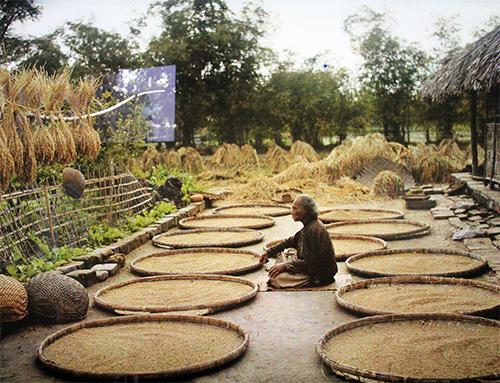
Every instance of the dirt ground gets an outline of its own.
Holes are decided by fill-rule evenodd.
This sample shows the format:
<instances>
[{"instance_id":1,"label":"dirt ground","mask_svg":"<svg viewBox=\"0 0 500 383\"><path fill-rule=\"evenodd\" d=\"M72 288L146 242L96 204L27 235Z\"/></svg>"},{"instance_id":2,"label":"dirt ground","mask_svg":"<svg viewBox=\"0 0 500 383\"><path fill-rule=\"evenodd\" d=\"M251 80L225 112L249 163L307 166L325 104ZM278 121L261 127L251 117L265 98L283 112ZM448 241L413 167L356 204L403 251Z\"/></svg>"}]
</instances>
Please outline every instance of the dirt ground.
<instances>
[{"instance_id":1,"label":"dirt ground","mask_svg":"<svg viewBox=\"0 0 500 383\"><path fill-rule=\"evenodd\" d=\"M214 317L235 322L250 333L250 344L248 350L240 359L221 369L186 378L187 382L344 382L323 366L315 350L316 343L323 334L333 327L357 318L339 307L335 300L334 291L293 291L285 292L267 291L258 293L256 298L245 305L212 315ZM61 382L69 379L59 376L54 376L40 368L35 361L35 353L39 344L44 338L67 325L43 325L26 320L16 326L4 327L2 340L0 346L0 382ZM388 200L362 204L357 206L387 208L403 210L406 218L425 221L431 225L431 234L424 237L406 240L388 242L388 249L410 247L446 247L465 251L464 244L450 240L453 228L446 220L434 221L429 211L410 211L404 209L404 200ZM245 248L262 252L264 243L294 234L301 226L288 216L276 217L276 225L262 231L265 235L265 241ZM136 277L129 271L128 266L133 259L156 250L150 242L128 255L126 268L117 275L88 289L91 296L99 289L112 283ZM338 287L354 280L362 279L349 274L343 262L339 262ZM87 320L109 317L113 315L91 306ZM243 276L256 282L266 281L266 273L264 269ZM442 197L437 206L443 206L451 202ZM477 278L483 279L489 275L486 274Z\"/></svg>"}]
</instances>

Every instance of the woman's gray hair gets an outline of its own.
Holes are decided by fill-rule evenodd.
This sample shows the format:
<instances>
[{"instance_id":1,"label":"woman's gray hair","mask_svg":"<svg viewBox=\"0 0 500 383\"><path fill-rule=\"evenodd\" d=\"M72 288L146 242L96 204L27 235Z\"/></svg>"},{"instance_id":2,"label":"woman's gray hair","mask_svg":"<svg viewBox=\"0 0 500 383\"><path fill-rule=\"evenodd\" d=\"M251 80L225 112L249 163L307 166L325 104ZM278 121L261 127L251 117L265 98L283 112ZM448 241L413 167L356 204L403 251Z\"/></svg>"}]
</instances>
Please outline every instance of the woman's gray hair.
<instances>
[{"instance_id":1,"label":"woman's gray hair","mask_svg":"<svg viewBox=\"0 0 500 383\"><path fill-rule=\"evenodd\" d=\"M304 194L303 194L296 197L295 201L300 207L306 211L306 214L315 219L319 216L320 212L318 207L315 201L311 196Z\"/></svg>"}]
</instances>

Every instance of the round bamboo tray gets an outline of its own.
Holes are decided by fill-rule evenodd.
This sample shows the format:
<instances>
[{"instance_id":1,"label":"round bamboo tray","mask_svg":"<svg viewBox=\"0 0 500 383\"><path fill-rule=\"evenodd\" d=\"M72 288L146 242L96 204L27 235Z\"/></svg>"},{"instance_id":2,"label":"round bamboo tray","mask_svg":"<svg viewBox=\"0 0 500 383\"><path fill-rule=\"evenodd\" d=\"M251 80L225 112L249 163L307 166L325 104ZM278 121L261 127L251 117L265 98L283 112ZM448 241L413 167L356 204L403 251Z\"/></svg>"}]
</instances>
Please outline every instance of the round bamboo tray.
<instances>
[{"instance_id":1,"label":"round bamboo tray","mask_svg":"<svg viewBox=\"0 0 500 383\"><path fill-rule=\"evenodd\" d=\"M83 322L63 329L49 336L42 342L37 350L37 357L43 366L52 371L74 377L90 379L94 381L99 379L114 380L126 380L170 378L196 373L222 366L238 358L247 350L249 342L249 334L234 323L208 317L177 315L154 314L154 315L136 315ZM205 337L208 341L217 342L221 339L210 339L207 335L207 329L225 337L228 344L216 351L217 355L190 363L188 356L182 354L196 348ZM61 341L63 350L63 360L54 360L51 356L51 346L56 348ZM99 339L99 332L103 329L120 332L119 336L108 335L105 342ZM98 363L98 368L88 365L87 361L91 362L99 357L108 363ZM123 365L113 368L108 364L114 358ZM137 331L146 332L147 338L137 339ZM176 328L186 328L189 334L174 332ZM163 328L172 333L172 336L163 336L164 332L158 333ZM175 361L164 361L174 354ZM163 363L163 366L150 366L155 362ZM66 342L70 344L73 340L74 347L65 347ZM184 362L182 366L171 366L180 361ZM79 342L83 338L87 338L89 342ZM133 344L127 347L127 340ZM151 350L153 343L157 349ZM129 330L128 334L123 330Z\"/></svg>"},{"instance_id":2,"label":"round bamboo tray","mask_svg":"<svg viewBox=\"0 0 500 383\"><path fill-rule=\"evenodd\" d=\"M219 274L223 275L228 274L232 275L243 274L258 269L263 265L259 262L260 256L256 253L251 251L227 248L197 248L191 249L167 250L147 255L136 259L132 262L130 267L133 272L142 276L147 276L184 273L197 274Z\"/></svg>"},{"instance_id":3,"label":"round bamboo tray","mask_svg":"<svg viewBox=\"0 0 500 383\"><path fill-rule=\"evenodd\" d=\"M240 247L260 242L264 237L261 232L251 229L226 228L213 229L194 229L190 230L169 232L160 234L153 237L152 241L155 246L165 248L183 248L206 247Z\"/></svg>"},{"instance_id":4,"label":"round bamboo tray","mask_svg":"<svg viewBox=\"0 0 500 383\"><path fill-rule=\"evenodd\" d=\"M258 229L264 229L273 226L275 223L274 219L270 217L262 215L245 215L217 214L215 215L185 218L179 222L179 227L182 229L216 228L235 228Z\"/></svg>"},{"instance_id":5,"label":"round bamboo tray","mask_svg":"<svg viewBox=\"0 0 500 383\"><path fill-rule=\"evenodd\" d=\"M370 251L383 250L387 248L387 243L383 240L379 238L359 235L342 235L330 235L334 249L336 261L344 261L351 256ZM264 251L278 244L281 240L276 240L267 243L264 247Z\"/></svg>"},{"instance_id":6,"label":"round bamboo tray","mask_svg":"<svg viewBox=\"0 0 500 383\"><path fill-rule=\"evenodd\" d=\"M221 213L229 215L252 214L264 215L266 216L275 217L287 215L291 213L290 207L286 205L274 204L238 204L234 205L230 205L221 207L214 209L214 213Z\"/></svg>"},{"instance_id":7,"label":"round bamboo tray","mask_svg":"<svg viewBox=\"0 0 500 383\"><path fill-rule=\"evenodd\" d=\"M424 222L412 220L384 219L379 219L377 220L350 220L328 224L326 227L330 234L359 235L370 236L387 240L395 240L406 239L421 236L428 234L430 229L428 224Z\"/></svg>"},{"instance_id":8,"label":"round bamboo tray","mask_svg":"<svg viewBox=\"0 0 500 383\"><path fill-rule=\"evenodd\" d=\"M258 289L257 285L250 281L242 278L210 274L181 274L177 275L168 275L145 277L117 283L103 288L97 291L94 300L97 305L105 309L122 311L158 313L164 312L198 310L205 309L219 310L248 301L256 296ZM222 284L227 285L224 289L223 298L215 298L208 296L210 290L209 285L219 288ZM108 297L112 294L116 295L117 291L122 289L122 295ZM139 295L133 296L134 289L139 291ZM237 291L236 287L241 287L241 291ZM179 296L176 292L180 292L184 296ZM206 282L213 281L219 283ZM187 281L183 283L178 281Z\"/></svg>"},{"instance_id":9,"label":"round bamboo tray","mask_svg":"<svg viewBox=\"0 0 500 383\"><path fill-rule=\"evenodd\" d=\"M447 249L431 248L414 248L410 249L403 249L385 250L355 255L347 259L346 264L348 270L355 274L368 277L411 276L420 276L424 275L428 276L445 277L464 277L478 273L486 267L486 261L481 257L473 253ZM368 258L373 258L371 259L378 263L370 268L359 264L365 263ZM454 270L440 264L443 260L453 267L455 265ZM420 266L421 271L414 271ZM445 257L449 257L440 259L437 257ZM416 258L421 254L420 259ZM461 265L456 263L461 261ZM388 262L393 261L392 265Z\"/></svg>"},{"instance_id":10,"label":"round bamboo tray","mask_svg":"<svg viewBox=\"0 0 500 383\"><path fill-rule=\"evenodd\" d=\"M324 223L328 223L344 221L349 220L363 220L370 219L368 220L379 219L400 219L404 218L404 213L400 211L383 209L357 208L347 208L343 209L339 208L337 209L333 209L322 211L318 218Z\"/></svg>"},{"instance_id":11,"label":"round bamboo tray","mask_svg":"<svg viewBox=\"0 0 500 383\"><path fill-rule=\"evenodd\" d=\"M452 313L470 315L486 315L497 312L500 306L500 286L466 279L420 276L389 277L370 279L350 284L339 289L336 294L336 298L339 305L357 314L366 315L373 315L419 313Z\"/></svg>"},{"instance_id":12,"label":"round bamboo tray","mask_svg":"<svg viewBox=\"0 0 500 383\"><path fill-rule=\"evenodd\" d=\"M498 340L500 336L500 322L490 319L454 314L402 314L400 315L382 315L364 318L343 324L326 333L317 344L316 349L321 358L336 374L349 379L374 382L438 383L472 382L481 379L494 379L500 377Z\"/></svg>"}]
</instances>

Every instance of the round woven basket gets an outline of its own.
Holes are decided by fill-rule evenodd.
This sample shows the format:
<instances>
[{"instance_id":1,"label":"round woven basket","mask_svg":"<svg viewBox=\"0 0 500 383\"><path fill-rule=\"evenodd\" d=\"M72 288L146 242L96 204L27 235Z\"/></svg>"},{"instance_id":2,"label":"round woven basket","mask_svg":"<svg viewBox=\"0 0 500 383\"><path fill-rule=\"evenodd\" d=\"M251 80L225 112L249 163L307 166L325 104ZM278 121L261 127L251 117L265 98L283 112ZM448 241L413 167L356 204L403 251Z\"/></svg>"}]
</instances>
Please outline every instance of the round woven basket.
<instances>
[{"instance_id":1,"label":"round woven basket","mask_svg":"<svg viewBox=\"0 0 500 383\"><path fill-rule=\"evenodd\" d=\"M245 215L217 214L215 215L185 218L179 222L179 227L182 229L218 228L235 228L258 229L264 229L273 226L275 223L274 219L270 217L262 215Z\"/></svg>"},{"instance_id":2,"label":"round woven basket","mask_svg":"<svg viewBox=\"0 0 500 383\"><path fill-rule=\"evenodd\" d=\"M349 271L362 276L369 277L380 277L403 276L417 276L421 275L441 277L463 277L476 274L483 270L487 265L485 260L481 257L473 253L455 250L432 248L413 248L409 249L401 249L385 250L360 254L351 257L346 260L346 265ZM469 268L460 271L421 273L420 274L414 273L396 274L377 271L356 266L356 261L368 257L382 257L401 253L418 253L442 255L455 255L467 257L477 260L478 264Z\"/></svg>"},{"instance_id":3,"label":"round woven basket","mask_svg":"<svg viewBox=\"0 0 500 383\"><path fill-rule=\"evenodd\" d=\"M492 284L480 282L468 279L452 278L424 276L400 276L398 277L387 277L371 279L358 282L352 283L341 288L336 292L336 299L339 305L354 313L361 315L374 315L397 314L402 314L402 312L394 312L376 309L371 307L367 307L350 301L346 296L349 291L360 290L368 294L370 288L377 285L420 285L424 284L431 285L443 284L448 285L461 285L494 292L498 297L497 303L489 306L484 306L480 309L474 310L464 310L460 312L448 312L467 315L489 315L498 311L500 304L500 286ZM446 302L442 302L443 307L447 307ZM424 312L420 305L420 312ZM407 295L412 295L410 290Z\"/></svg>"},{"instance_id":4,"label":"round woven basket","mask_svg":"<svg viewBox=\"0 0 500 383\"><path fill-rule=\"evenodd\" d=\"M117 310L135 312L141 312L139 311L154 313L208 309L215 310L220 310L243 303L252 299L256 296L259 287L254 283L248 280L242 278L211 274L180 274L178 275L168 275L145 277L126 281L114 284L103 288L96 292L94 302L99 306L105 309L116 311ZM103 298L108 291L118 289L128 285L159 281L174 281L177 280L186 280L190 281L205 280L224 281L243 284L253 288L247 293L238 297L215 301L203 304L187 304L164 306L155 305L151 306L144 305L140 306L126 305L109 303Z\"/></svg>"},{"instance_id":5,"label":"round woven basket","mask_svg":"<svg viewBox=\"0 0 500 383\"><path fill-rule=\"evenodd\" d=\"M379 238L386 240L398 240L412 238L427 235L430 229L429 225L425 222L412 220L384 219L380 219L376 220L351 220L333 223L326 225L327 229L330 234L339 235L337 234L350 235L361 235ZM404 231L400 231L392 233L386 231L381 228L373 228L374 224L380 226L395 225L408 227Z\"/></svg>"},{"instance_id":6,"label":"round woven basket","mask_svg":"<svg viewBox=\"0 0 500 383\"><path fill-rule=\"evenodd\" d=\"M172 274L180 274L175 272L164 272L145 267L146 266L140 265L146 260L150 260L154 258L169 257L176 255L185 255L187 258L190 255L213 253L213 256L221 255L228 258L231 254L235 254L239 256L245 256L248 260L247 265L235 268L230 268L226 267L221 269L204 272L188 272L191 274L205 274L234 275L243 274L258 269L263 265L259 262L260 256L256 253L251 251L245 250L222 248L196 248L194 249L185 249L167 250L151 254L135 259L130 266L132 271L137 274L143 276L148 276Z\"/></svg>"},{"instance_id":7,"label":"round woven basket","mask_svg":"<svg viewBox=\"0 0 500 383\"><path fill-rule=\"evenodd\" d=\"M352 218L342 217L343 213L349 213L357 215L356 220L363 220L368 219L372 220L377 219L400 219L404 218L404 213L400 211L394 210L381 209L359 208L348 208L342 209L331 209L322 211L318 218L324 223L328 223L345 221ZM366 218L362 217L367 214Z\"/></svg>"},{"instance_id":8,"label":"round woven basket","mask_svg":"<svg viewBox=\"0 0 500 383\"><path fill-rule=\"evenodd\" d=\"M249 337L248 333L235 324L230 322L208 317L181 315L152 314L150 315L134 315L100 320L86 321L63 329L49 336L43 340L37 350L37 357L43 366L52 371L74 377L90 379L123 380L152 379L169 378L192 374L220 367L238 358L247 350L249 342ZM129 373L103 372L97 373L93 371L87 370L69 368L60 364L55 360L51 360L45 356L45 351L48 346L69 335L76 334L81 330L102 327L113 326L127 324L146 324L153 322L171 322L200 324L200 331L204 331L202 325L209 325L219 327L237 334L241 339L241 344L237 347L222 357L182 368L176 368L158 371L139 372ZM134 359L129 359L127 363L134 363ZM143 347L148 347L146 342ZM99 346L98 341L95 345Z\"/></svg>"},{"instance_id":9,"label":"round woven basket","mask_svg":"<svg viewBox=\"0 0 500 383\"><path fill-rule=\"evenodd\" d=\"M229 215L230 214L236 215L243 214L255 214L264 215L272 217L275 217L287 215L291 213L290 206L277 204L235 204L221 207L214 209L214 213L220 213Z\"/></svg>"},{"instance_id":10,"label":"round woven basket","mask_svg":"<svg viewBox=\"0 0 500 383\"><path fill-rule=\"evenodd\" d=\"M210 247L240 247L257 243L263 240L264 236L261 232L251 229L227 228L219 228L217 229L195 229L180 231L169 232L160 234L153 237L152 241L155 246L169 249L172 248L187 248ZM213 233L209 239L205 238L197 240L193 240L193 234L205 234L207 233ZM234 239L228 240L221 240L219 235L226 233L234 233ZM241 239L242 235L246 238Z\"/></svg>"},{"instance_id":11,"label":"round woven basket","mask_svg":"<svg viewBox=\"0 0 500 383\"><path fill-rule=\"evenodd\" d=\"M22 319L27 315L28 297L27 292L23 284L13 278L0 274L0 323L11 322L17 321Z\"/></svg>"},{"instance_id":12,"label":"round woven basket","mask_svg":"<svg viewBox=\"0 0 500 383\"><path fill-rule=\"evenodd\" d=\"M335 253L336 261L344 261L350 257L359 254L370 251L383 250L387 248L387 243L383 240L379 238L359 235L340 235L342 234L335 235L331 234L330 237L332 241ZM356 251L345 253L339 254L336 248L336 241L337 243L337 249L339 241L360 241L372 244L371 248L365 251ZM264 251L276 245L283 240L275 240L265 244Z\"/></svg>"},{"instance_id":13,"label":"round woven basket","mask_svg":"<svg viewBox=\"0 0 500 383\"><path fill-rule=\"evenodd\" d=\"M326 344L330 339L354 329L374 324L379 324L409 321L419 321L423 325L435 321L446 321L458 323L465 323L476 324L496 328L500 327L500 321L477 317L455 314L401 314L399 315L381 315L355 320L339 326L326 333L318 342L316 346L316 350L323 361L332 369L334 373L345 378L359 381L382 382L428 383L461 383L477 381L481 379L498 379L500 376L500 370L497 365L497 370L485 376L465 376L459 379L427 378L421 378L409 376L394 375L377 371L373 371L342 363L329 357L325 349ZM381 344L377 346L382 349L385 344ZM397 334L387 334L387 336L397 336ZM404 355L411 355L409 352ZM412 364L409 359L408 364Z\"/></svg>"},{"instance_id":14,"label":"round woven basket","mask_svg":"<svg viewBox=\"0 0 500 383\"><path fill-rule=\"evenodd\" d=\"M49 271L39 274L31 279L27 286L29 312L38 316L44 319L60 323L76 321L80 320L86 317L89 304L89 299L87 291L79 282L72 278L66 276L55 271Z\"/></svg>"}]
</instances>

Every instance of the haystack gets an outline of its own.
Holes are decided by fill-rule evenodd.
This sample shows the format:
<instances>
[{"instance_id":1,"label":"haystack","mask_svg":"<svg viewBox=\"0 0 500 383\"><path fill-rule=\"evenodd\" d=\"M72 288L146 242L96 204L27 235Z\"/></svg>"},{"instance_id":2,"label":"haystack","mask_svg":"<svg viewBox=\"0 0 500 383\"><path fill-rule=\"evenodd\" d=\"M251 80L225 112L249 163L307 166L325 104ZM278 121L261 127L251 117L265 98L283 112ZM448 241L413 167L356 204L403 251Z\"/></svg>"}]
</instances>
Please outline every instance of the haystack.
<instances>
[{"instance_id":1,"label":"haystack","mask_svg":"<svg viewBox=\"0 0 500 383\"><path fill-rule=\"evenodd\" d=\"M325 161L320 161L313 163L303 161L301 162L297 162L273 177L276 182L283 183L295 180L306 179L311 179L318 182L331 183L335 181L339 176L336 164L330 164Z\"/></svg>"},{"instance_id":2,"label":"haystack","mask_svg":"<svg viewBox=\"0 0 500 383\"><path fill-rule=\"evenodd\" d=\"M161 156L162 164L168 168L179 169L182 167L181 158L180 154L176 151L172 149L161 152Z\"/></svg>"},{"instance_id":3,"label":"haystack","mask_svg":"<svg viewBox=\"0 0 500 383\"><path fill-rule=\"evenodd\" d=\"M437 153L449 160L453 167L457 168L457 170L461 170L465 167L466 161L466 153L461 150L456 142L452 139L444 139L438 146Z\"/></svg>"},{"instance_id":4,"label":"haystack","mask_svg":"<svg viewBox=\"0 0 500 383\"><path fill-rule=\"evenodd\" d=\"M290 155L295 156L299 156L306 160L310 162L315 162L320 160L320 156L316 152L312 146L305 142L299 140L292 143L290 150Z\"/></svg>"},{"instance_id":5,"label":"haystack","mask_svg":"<svg viewBox=\"0 0 500 383\"><path fill-rule=\"evenodd\" d=\"M204 170L205 168L202 157L199 152L195 149L191 147L182 147L178 149L178 153L180 156L182 169L190 173L198 173Z\"/></svg>"},{"instance_id":6,"label":"haystack","mask_svg":"<svg viewBox=\"0 0 500 383\"><path fill-rule=\"evenodd\" d=\"M401 178L395 173L391 171L381 171L375 178L372 187L372 191L374 195L377 195L393 197L400 195L404 193L404 184Z\"/></svg>"},{"instance_id":7,"label":"haystack","mask_svg":"<svg viewBox=\"0 0 500 383\"><path fill-rule=\"evenodd\" d=\"M161 156L157 149L153 146L149 146L143 153L141 158L142 168L144 171L151 170L152 168L161 164L162 160Z\"/></svg>"},{"instance_id":8,"label":"haystack","mask_svg":"<svg viewBox=\"0 0 500 383\"><path fill-rule=\"evenodd\" d=\"M257 153L255 149L251 146L247 144L246 144L241 147L240 152L240 164L244 166L259 166L259 161Z\"/></svg>"},{"instance_id":9,"label":"haystack","mask_svg":"<svg viewBox=\"0 0 500 383\"><path fill-rule=\"evenodd\" d=\"M240 161L240 149L237 145L233 144L224 143L217 148L215 152L211 158L211 162L219 166L225 166L230 167L239 165Z\"/></svg>"},{"instance_id":10,"label":"haystack","mask_svg":"<svg viewBox=\"0 0 500 383\"><path fill-rule=\"evenodd\" d=\"M340 175L346 176L352 178L359 174L366 164L377 156L385 157L389 159L394 160L404 152L405 148L397 145L389 145L384 136L377 133L351 139L344 140L341 145L335 148L331 153L324 161L331 165L336 164Z\"/></svg>"},{"instance_id":11,"label":"haystack","mask_svg":"<svg viewBox=\"0 0 500 383\"><path fill-rule=\"evenodd\" d=\"M287 152L282 148L275 144L273 144L268 150L265 156L265 161L267 166L270 171L274 173L278 173L283 171L289 167L291 163Z\"/></svg>"}]
</instances>

